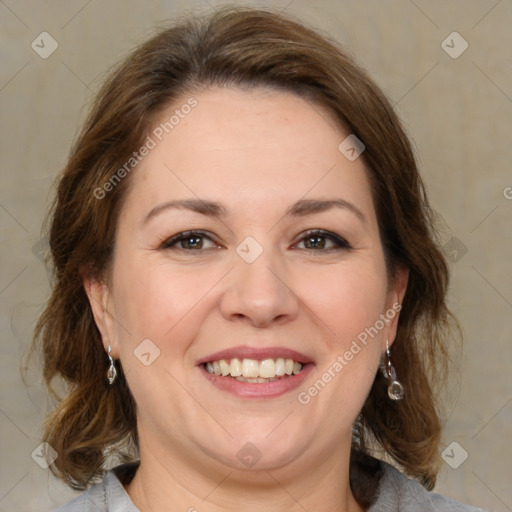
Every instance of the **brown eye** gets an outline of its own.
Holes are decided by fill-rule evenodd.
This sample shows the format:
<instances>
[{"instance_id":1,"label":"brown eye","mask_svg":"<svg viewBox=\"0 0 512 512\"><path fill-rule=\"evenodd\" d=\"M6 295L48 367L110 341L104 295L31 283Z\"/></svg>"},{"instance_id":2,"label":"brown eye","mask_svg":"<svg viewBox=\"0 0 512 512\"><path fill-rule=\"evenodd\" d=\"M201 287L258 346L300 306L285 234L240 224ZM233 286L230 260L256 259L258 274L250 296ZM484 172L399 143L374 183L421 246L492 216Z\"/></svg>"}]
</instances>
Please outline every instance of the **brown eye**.
<instances>
[{"instance_id":1,"label":"brown eye","mask_svg":"<svg viewBox=\"0 0 512 512\"><path fill-rule=\"evenodd\" d=\"M202 249L203 247L203 237L196 235L192 235L185 238L183 238L179 241L181 248L186 249Z\"/></svg>"},{"instance_id":2,"label":"brown eye","mask_svg":"<svg viewBox=\"0 0 512 512\"><path fill-rule=\"evenodd\" d=\"M211 237L204 233L200 232L194 232L191 231L179 233L164 242L161 247L164 249L176 249L186 251L199 251L214 248L218 248L218 245L213 241Z\"/></svg>"},{"instance_id":3,"label":"brown eye","mask_svg":"<svg viewBox=\"0 0 512 512\"><path fill-rule=\"evenodd\" d=\"M305 248L310 249L324 249L326 244L326 238L323 236L316 235L312 235L307 237L304 239L304 244Z\"/></svg>"},{"instance_id":4,"label":"brown eye","mask_svg":"<svg viewBox=\"0 0 512 512\"><path fill-rule=\"evenodd\" d=\"M335 234L330 232L319 230L315 230L306 233L294 247L307 250L320 251L339 250L351 248L347 241Z\"/></svg>"}]
</instances>

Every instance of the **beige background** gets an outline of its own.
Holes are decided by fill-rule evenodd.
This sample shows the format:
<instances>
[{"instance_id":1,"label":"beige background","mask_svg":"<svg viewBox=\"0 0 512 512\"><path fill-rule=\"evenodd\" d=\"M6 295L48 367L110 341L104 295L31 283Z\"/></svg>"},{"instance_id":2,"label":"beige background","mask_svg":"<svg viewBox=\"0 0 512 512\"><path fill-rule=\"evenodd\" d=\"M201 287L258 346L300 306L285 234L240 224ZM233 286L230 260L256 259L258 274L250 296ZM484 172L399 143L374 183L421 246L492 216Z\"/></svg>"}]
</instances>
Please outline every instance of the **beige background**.
<instances>
[{"instance_id":1,"label":"beige background","mask_svg":"<svg viewBox=\"0 0 512 512\"><path fill-rule=\"evenodd\" d=\"M460 389L454 388L454 407L447 425L443 447L457 441L448 451L450 464L460 463L466 450L468 457L456 470L445 463L436 490L465 502L498 511L512 511L512 390L511 386L512 250L512 147L510 124L512 113L512 4L511 0L453 1L394 0L386 1L288 1L250 4L273 6L297 14L345 44L391 98L413 138L433 206L443 217L447 226L442 239L450 244L447 250L452 261L451 304L463 324L465 340ZM46 406L45 394L37 374L30 375L25 388L20 378L19 361L28 346L35 319L50 289L40 254L45 244L40 239L41 223L57 171L63 166L73 137L104 74L138 42L147 37L153 29L191 6L208 12L222 2L87 0L45 2L0 0L1 63L0 74L1 129L0 150L1 174L0 215L2 248L0 269L1 339L0 447L1 451L0 511L47 511L71 498L73 493L52 478L49 470L40 468L30 455L40 443L39 423ZM58 49L45 60L31 48L31 43L44 30L58 42ZM470 46L455 60L440 45L455 30ZM452 52L462 48L462 40L448 39Z\"/></svg>"}]
</instances>

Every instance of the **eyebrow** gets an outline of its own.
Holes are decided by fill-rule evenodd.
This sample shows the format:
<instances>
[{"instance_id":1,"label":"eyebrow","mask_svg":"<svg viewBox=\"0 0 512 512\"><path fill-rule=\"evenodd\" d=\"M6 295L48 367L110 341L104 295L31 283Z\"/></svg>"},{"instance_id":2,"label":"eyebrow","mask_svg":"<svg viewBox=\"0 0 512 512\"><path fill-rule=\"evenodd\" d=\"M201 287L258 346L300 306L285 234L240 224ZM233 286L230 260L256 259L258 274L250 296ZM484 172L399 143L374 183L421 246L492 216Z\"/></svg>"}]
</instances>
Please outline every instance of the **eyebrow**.
<instances>
[{"instance_id":1,"label":"eyebrow","mask_svg":"<svg viewBox=\"0 0 512 512\"><path fill-rule=\"evenodd\" d=\"M360 209L359 209L352 203L343 199L318 200L314 199L302 199L297 202L288 209L287 215L300 216L304 216L310 214L319 213L336 207L337 208L347 209L356 215L362 223L366 223L367 219Z\"/></svg>"},{"instance_id":2,"label":"eyebrow","mask_svg":"<svg viewBox=\"0 0 512 512\"><path fill-rule=\"evenodd\" d=\"M166 202L152 208L142 221L145 225L149 220L170 209L186 209L211 217L218 218L227 216L227 210L223 205L217 202L199 199L186 199L182 200L174 200ZM334 208L340 208L349 210L357 216L363 224L367 222L365 215L353 204L343 199L331 199L327 200L307 199L301 199L291 206L287 211L285 216L303 216L322 212Z\"/></svg>"},{"instance_id":3,"label":"eyebrow","mask_svg":"<svg viewBox=\"0 0 512 512\"><path fill-rule=\"evenodd\" d=\"M182 200L175 200L166 202L155 207L146 215L142 223L145 224L151 219L165 211L171 209L187 209L207 216L219 218L227 214L226 210L220 203L199 199L186 199Z\"/></svg>"}]
</instances>

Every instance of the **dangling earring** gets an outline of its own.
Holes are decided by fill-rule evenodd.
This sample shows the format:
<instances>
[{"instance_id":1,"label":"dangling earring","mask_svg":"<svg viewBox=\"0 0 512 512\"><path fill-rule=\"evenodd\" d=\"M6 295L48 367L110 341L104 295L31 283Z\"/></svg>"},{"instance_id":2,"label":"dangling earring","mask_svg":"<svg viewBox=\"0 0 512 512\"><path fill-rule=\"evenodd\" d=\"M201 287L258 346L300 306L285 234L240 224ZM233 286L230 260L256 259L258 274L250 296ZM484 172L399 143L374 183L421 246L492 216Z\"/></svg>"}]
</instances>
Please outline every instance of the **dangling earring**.
<instances>
[{"instance_id":1,"label":"dangling earring","mask_svg":"<svg viewBox=\"0 0 512 512\"><path fill-rule=\"evenodd\" d=\"M108 355L110 363L110 365L107 372L107 376L109 384L112 385L115 380L117 376L117 371L115 367L114 361L111 355L111 347L109 342L108 349Z\"/></svg>"},{"instance_id":2,"label":"dangling earring","mask_svg":"<svg viewBox=\"0 0 512 512\"><path fill-rule=\"evenodd\" d=\"M404 389L401 383L397 379L396 373L394 368L391 362L391 358L390 353L388 340L386 340L386 366L385 371L387 378L391 381L388 386L388 395L391 400L398 401L404 398Z\"/></svg>"}]
</instances>

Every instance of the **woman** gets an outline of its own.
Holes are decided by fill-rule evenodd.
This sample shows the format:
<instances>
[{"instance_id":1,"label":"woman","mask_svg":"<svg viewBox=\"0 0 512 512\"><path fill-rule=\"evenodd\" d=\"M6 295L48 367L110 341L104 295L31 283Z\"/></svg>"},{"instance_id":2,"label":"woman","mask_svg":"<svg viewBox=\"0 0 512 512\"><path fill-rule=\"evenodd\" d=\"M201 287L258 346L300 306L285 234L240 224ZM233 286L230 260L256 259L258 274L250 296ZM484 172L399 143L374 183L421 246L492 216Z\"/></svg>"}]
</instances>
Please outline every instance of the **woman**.
<instances>
[{"instance_id":1,"label":"woman","mask_svg":"<svg viewBox=\"0 0 512 512\"><path fill-rule=\"evenodd\" d=\"M46 384L61 376L70 390L47 420L44 438L58 454L51 470L75 489L90 489L60 510L144 511L305 510L313 511L476 510L434 493L441 430L435 387L445 374L451 316L446 305L447 267L433 235L433 220L410 145L391 106L371 80L334 44L294 20L270 12L228 7L206 18L191 17L161 32L128 57L105 84L62 173L53 210L50 243L56 272L53 293L37 327L34 341L42 347ZM124 463L105 473L111 456L118 454Z\"/></svg>"}]
</instances>

